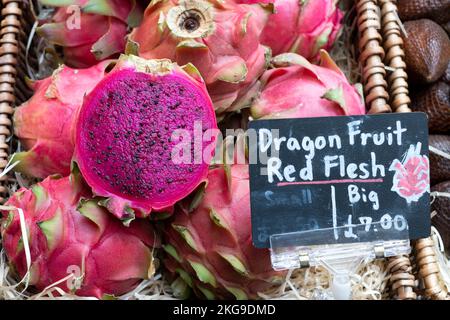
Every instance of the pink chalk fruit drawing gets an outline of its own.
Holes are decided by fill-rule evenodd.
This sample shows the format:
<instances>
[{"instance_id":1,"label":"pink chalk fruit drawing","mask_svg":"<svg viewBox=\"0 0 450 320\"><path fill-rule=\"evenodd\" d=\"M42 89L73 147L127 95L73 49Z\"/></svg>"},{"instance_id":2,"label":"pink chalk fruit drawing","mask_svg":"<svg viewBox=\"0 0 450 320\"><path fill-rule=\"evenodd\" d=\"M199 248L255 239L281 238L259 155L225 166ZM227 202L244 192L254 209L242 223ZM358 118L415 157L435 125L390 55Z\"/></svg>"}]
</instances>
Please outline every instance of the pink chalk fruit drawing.
<instances>
[{"instance_id":1,"label":"pink chalk fruit drawing","mask_svg":"<svg viewBox=\"0 0 450 320\"><path fill-rule=\"evenodd\" d=\"M399 196L404 198L408 203L417 202L426 192L430 193L429 176L429 160L427 156L420 154L422 145L420 142L415 145L411 145L401 161L395 159L392 163L389 168L390 171L395 171L393 179L393 184L391 191L396 192Z\"/></svg>"}]
</instances>

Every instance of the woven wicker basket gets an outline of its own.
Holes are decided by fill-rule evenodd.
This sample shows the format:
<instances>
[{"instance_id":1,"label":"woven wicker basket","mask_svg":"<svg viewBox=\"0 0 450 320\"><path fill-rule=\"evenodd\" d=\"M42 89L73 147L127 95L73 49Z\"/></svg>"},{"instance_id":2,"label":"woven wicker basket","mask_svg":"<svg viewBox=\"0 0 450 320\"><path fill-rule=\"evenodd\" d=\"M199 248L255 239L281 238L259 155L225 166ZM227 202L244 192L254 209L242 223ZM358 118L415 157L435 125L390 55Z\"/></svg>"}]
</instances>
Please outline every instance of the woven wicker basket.
<instances>
[{"instance_id":1,"label":"woven wicker basket","mask_svg":"<svg viewBox=\"0 0 450 320\"><path fill-rule=\"evenodd\" d=\"M353 48L358 54L368 113L403 112L410 112L406 68L402 46L402 26L397 14L395 2L388 0L356 0L355 22L358 32L358 48ZM29 0L1 0L0 61L0 171L6 167L11 150L15 150L12 135L12 125L11 117L15 107L29 98L32 94L25 82L28 65L38 65L37 57L28 56L27 48L37 45L36 36L31 44L27 42L35 20ZM434 299L449 299L447 291L441 283L433 239L429 238L416 241L412 257L402 256L388 259L387 264L390 275L389 286L390 297L394 299L415 299L419 296ZM0 201L4 201L9 195L10 186L13 181L12 175L4 175L0 181Z\"/></svg>"}]
</instances>

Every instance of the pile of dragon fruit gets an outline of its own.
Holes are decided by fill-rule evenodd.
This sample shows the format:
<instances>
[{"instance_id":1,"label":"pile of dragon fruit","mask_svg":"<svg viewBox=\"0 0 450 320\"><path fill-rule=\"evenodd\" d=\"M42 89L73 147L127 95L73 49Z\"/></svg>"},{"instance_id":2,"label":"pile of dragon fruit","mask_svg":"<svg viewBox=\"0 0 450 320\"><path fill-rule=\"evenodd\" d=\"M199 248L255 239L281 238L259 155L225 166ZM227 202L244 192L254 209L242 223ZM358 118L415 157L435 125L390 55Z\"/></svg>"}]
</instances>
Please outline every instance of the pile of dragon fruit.
<instances>
[{"instance_id":1,"label":"pile of dragon fruit","mask_svg":"<svg viewBox=\"0 0 450 320\"><path fill-rule=\"evenodd\" d=\"M366 109L360 94L349 82L327 53L340 32L343 14L334 0L277 0L273 1L243 0L147 0L41 0L42 4L55 8L52 18L39 24L38 34L62 49L64 64L59 66L50 77L31 83L35 95L14 111L14 129L23 151L13 154L14 170L40 181L29 188L22 188L11 196L1 214L2 246L18 279L27 278L28 292L38 292L54 284L67 293L98 298L116 297L131 291L143 280L153 277L156 269L165 276L177 298L197 297L204 299L257 299L258 294L282 284L284 273L272 270L268 250L254 248L251 237L249 181L248 165L244 163L226 164L211 161L218 143L214 136L201 142L201 148L208 151L203 161L194 161L195 143L188 138L200 133L221 129L244 127L249 119L290 118L364 114ZM192 161L174 162L174 151L183 139L187 140L178 152ZM77 269L76 281L61 281ZM74 16L73 4L79 8L79 17Z\"/></svg>"}]
</instances>

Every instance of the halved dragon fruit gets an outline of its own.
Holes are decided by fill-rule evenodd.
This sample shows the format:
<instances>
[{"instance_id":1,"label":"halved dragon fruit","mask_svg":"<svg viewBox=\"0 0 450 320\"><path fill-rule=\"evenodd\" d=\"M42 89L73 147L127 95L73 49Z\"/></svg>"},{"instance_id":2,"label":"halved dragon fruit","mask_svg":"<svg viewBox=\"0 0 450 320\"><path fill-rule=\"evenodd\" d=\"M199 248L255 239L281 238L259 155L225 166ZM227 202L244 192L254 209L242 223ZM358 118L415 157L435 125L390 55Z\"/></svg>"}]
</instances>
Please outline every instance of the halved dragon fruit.
<instances>
[{"instance_id":1,"label":"halved dragon fruit","mask_svg":"<svg viewBox=\"0 0 450 320\"><path fill-rule=\"evenodd\" d=\"M69 175L70 171L70 165L74 150L73 133L76 121L76 115L83 102L84 95L90 92L105 75L108 67L113 60L106 60L89 68L83 69L75 69L62 65L49 77L35 82L31 85L35 92L31 99L15 109L14 116L14 133L19 139L25 151L19 152L13 155L12 163L19 162L15 170L33 177L44 178L52 174Z\"/></svg>"},{"instance_id":2,"label":"halved dragon fruit","mask_svg":"<svg viewBox=\"0 0 450 320\"><path fill-rule=\"evenodd\" d=\"M147 60L133 56L122 55L114 69L96 87L86 98L80 111L75 139L75 158L86 181L92 187L94 194L107 198L101 203L126 223L136 216L145 217L152 211L166 211L197 188L206 179L209 163L213 156L217 127L213 105L208 95L203 81L195 68L191 65L180 67L169 60Z\"/></svg>"},{"instance_id":3,"label":"halved dragon fruit","mask_svg":"<svg viewBox=\"0 0 450 320\"><path fill-rule=\"evenodd\" d=\"M326 51L320 50L321 56L320 65L313 65L302 56L292 53L281 54L272 59L272 64L275 68L265 72L260 79L262 90L260 94L254 101L251 107L251 115L256 119L311 117L317 117L365 114L365 107L361 90L357 91L357 87L351 85L344 74L330 57Z\"/></svg>"}]
</instances>

